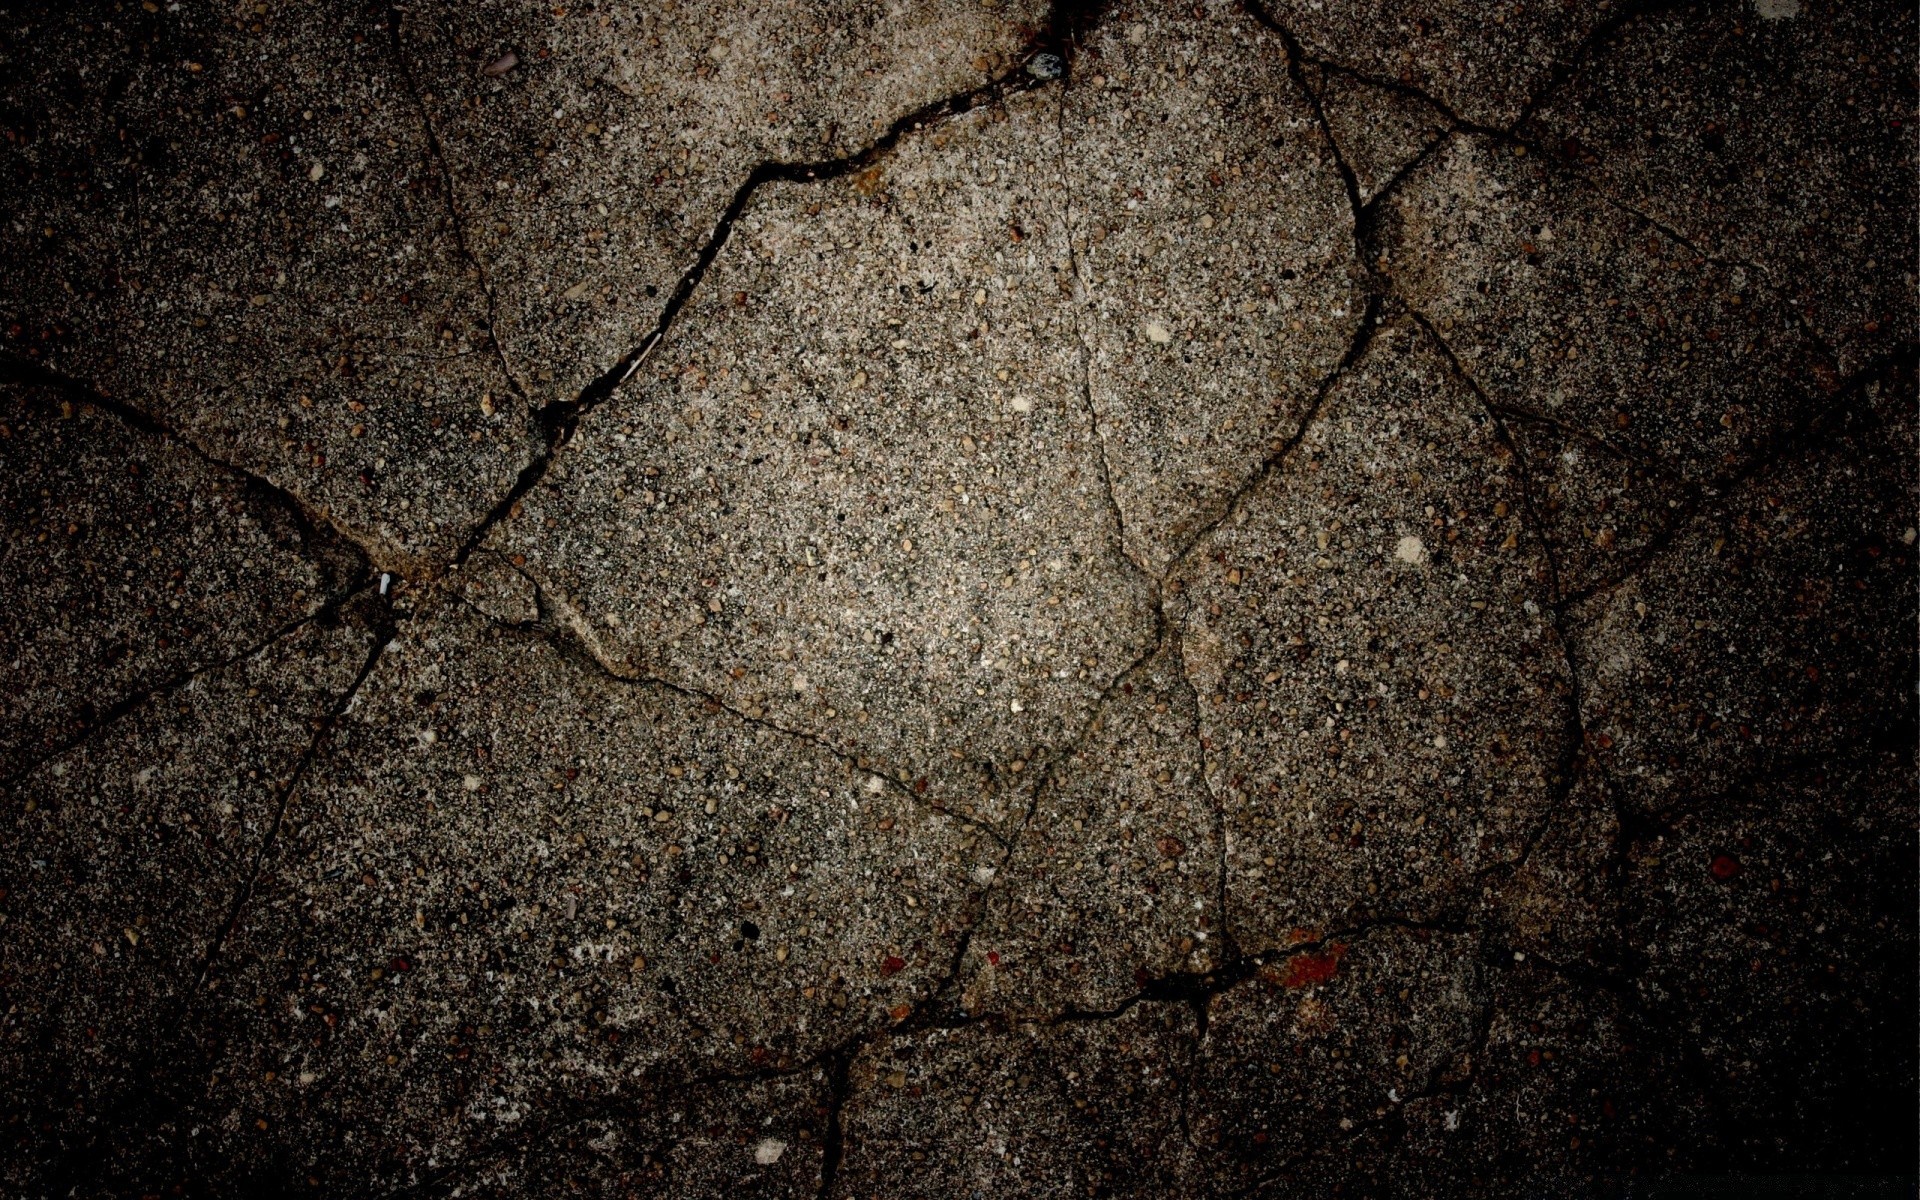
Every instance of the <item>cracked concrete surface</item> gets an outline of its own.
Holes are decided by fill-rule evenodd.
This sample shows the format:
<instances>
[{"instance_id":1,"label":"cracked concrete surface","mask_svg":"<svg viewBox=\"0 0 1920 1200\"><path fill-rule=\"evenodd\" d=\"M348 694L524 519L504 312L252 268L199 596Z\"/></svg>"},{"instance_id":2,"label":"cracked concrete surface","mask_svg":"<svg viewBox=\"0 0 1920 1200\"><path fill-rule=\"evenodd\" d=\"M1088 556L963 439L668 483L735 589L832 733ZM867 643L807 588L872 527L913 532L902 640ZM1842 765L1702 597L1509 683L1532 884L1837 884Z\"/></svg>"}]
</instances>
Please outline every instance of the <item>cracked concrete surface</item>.
<instances>
[{"instance_id":1,"label":"cracked concrete surface","mask_svg":"<svg viewBox=\"0 0 1920 1200\"><path fill-rule=\"evenodd\" d=\"M1916 674L1915 21L1907 8L1795 0L1670 4L791 2L86 4L4 8L0 378L6 715L0 726L0 1185L9 1195L1620 1196L1684 1174L1911 1172L1915 1131Z\"/></svg>"}]
</instances>

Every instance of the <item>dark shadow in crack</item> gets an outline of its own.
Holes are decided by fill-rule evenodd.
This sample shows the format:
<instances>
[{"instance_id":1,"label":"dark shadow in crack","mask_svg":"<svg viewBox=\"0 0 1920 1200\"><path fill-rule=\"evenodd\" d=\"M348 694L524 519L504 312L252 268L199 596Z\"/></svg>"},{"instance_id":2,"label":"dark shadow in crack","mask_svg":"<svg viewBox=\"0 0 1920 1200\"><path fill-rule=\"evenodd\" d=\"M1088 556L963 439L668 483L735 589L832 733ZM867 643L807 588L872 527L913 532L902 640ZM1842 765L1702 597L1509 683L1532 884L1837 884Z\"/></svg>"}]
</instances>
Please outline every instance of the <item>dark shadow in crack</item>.
<instances>
[{"instance_id":1,"label":"dark shadow in crack","mask_svg":"<svg viewBox=\"0 0 1920 1200\"><path fill-rule=\"evenodd\" d=\"M455 555L454 563L464 563L491 531L547 473L558 450L567 442L582 419L606 401L647 359L666 336L728 240L733 227L760 187L773 182L811 183L835 179L864 170L890 153L904 136L1066 77L1078 37L1106 11L1104 0L1062 0L1054 8L1024 62L985 85L929 103L896 119L881 136L860 151L840 157L804 162L765 162L754 168L738 188L690 266L673 289L653 328L628 352L587 385L574 399L547 404L533 414L544 445Z\"/></svg>"}]
</instances>

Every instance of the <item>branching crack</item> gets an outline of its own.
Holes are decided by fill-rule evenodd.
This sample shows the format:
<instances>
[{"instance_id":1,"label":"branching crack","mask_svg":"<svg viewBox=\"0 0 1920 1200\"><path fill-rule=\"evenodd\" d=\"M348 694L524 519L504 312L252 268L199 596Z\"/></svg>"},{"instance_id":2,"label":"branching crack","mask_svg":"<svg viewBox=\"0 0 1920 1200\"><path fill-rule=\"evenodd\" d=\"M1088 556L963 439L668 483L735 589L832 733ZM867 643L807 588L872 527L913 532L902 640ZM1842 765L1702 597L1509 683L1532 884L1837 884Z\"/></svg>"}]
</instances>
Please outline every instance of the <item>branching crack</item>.
<instances>
[{"instance_id":1,"label":"branching crack","mask_svg":"<svg viewBox=\"0 0 1920 1200\"><path fill-rule=\"evenodd\" d=\"M594 637L589 623L571 602L540 581L523 573L533 588L544 626L541 635L567 658L590 665L595 672L622 685L646 687L671 694L713 712L724 712L742 723L811 745L845 765L849 770L868 774L909 803L942 813L1005 848L1009 842L989 824L933 802L879 768L861 766L859 759L821 736L748 713L726 699L681 682L632 668L609 655ZM506 630L520 629L481 613L483 618Z\"/></svg>"},{"instance_id":2,"label":"branching crack","mask_svg":"<svg viewBox=\"0 0 1920 1200\"><path fill-rule=\"evenodd\" d=\"M228 656L199 664L129 693L104 710L82 730L29 760L11 775L0 781L0 790L9 790L48 763L63 756L98 737L122 719L155 699L169 695L197 678L222 671L257 655L269 647L316 622L324 623L337 617L345 605L372 584L364 575L352 581L346 590L327 599L315 609L283 624L253 643Z\"/></svg>"},{"instance_id":3,"label":"branching crack","mask_svg":"<svg viewBox=\"0 0 1920 1200\"><path fill-rule=\"evenodd\" d=\"M1162 579L1167 583L1187 559L1212 533L1243 508L1249 497L1275 473L1304 439L1318 417L1331 390L1362 357L1378 325L1384 321L1382 298L1377 294L1370 294L1366 299L1359 322L1341 359L1316 387L1313 398L1294 433L1270 451L1255 471L1227 499L1220 512L1197 528L1169 559L1169 565Z\"/></svg>"},{"instance_id":4,"label":"branching crack","mask_svg":"<svg viewBox=\"0 0 1920 1200\"><path fill-rule=\"evenodd\" d=\"M735 224L761 187L771 183L819 183L859 172L891 153L903 137L975 110L1004 103L1010 97L1044 85L1049 79L1045 72L1030 71L1024 63L984 85L929 103L895 120L875 141L859 151L841 157L799 162L766 161L752 169L736 191L687 271L682 275L648 335L591 382L574 399L549 403L534 412L544 443L514 483L454 556L457 564L465 561L543 478L584 417L609 399L643 364L667 335L726 243Z\"/></svg>"},{"instance_id":5,"label":"branching crack","mask_svg":"<svg viewBox=\"0 0 1920 1200\"><path fill-rule=\"evenodd\" d=\"M196 988L201 987L227 939L237 927L242 912L273 849L291 801L325 747L335 727L350 708L365 682L370 678L397 632L383 602L376 611L379 623L372 631L374 640L354 678L318 722L309 743L289 773L274 802L272 815L229 905L228 912L199 960L194 979Z\"/></svg>"},{"instance_id":6,"label":"branching crack","mask_svg":"<svg viewBox=\"0 0 1920 1200\"><path fill-rule=\"evenodd\" d=\"M78 1140L50 1172L55 1191L64 1192L105 1164L96 1154L101 1138L116 1137L180 1106L185 1098L172 1093L180 1086L192 1086L200 1076L205 1047L182 1044L197 1003L210 985L209 975L226 942L236 928L275 843L293 797L394 637L393 619L384 602L370 598L365 607L373 612L373 642L354 677L317 720L307 744L276 792L268 825L235 886L224 917L198 958L190 980L170 1006L171 1012L153 1025L163 1035L146 1044L132 1068L133 1086L105 1105L91 1137Z\"/></svg>"},{"instance_id":7,"label":"branching crack","mask_svg":"<svg viewBox=\"0 0 1920 1200\"><path fill-rule=\"evenodd\" d=\"M251 488L287 514L299 530L303 544L321 554L335 543L345 543L338 547L360 562L363 570L383 569L393 571L391 564L402 561L402 555L369 534L352 529L325 509L316 512L305 500L261 474L215 455L189 436L156 417L91 385L7 352L0 352L0 383L42 387L58 393L77 404L89 405L111 414L138 431L177 444L211 467L243 478Z\"/></svg>"},{"instance_id":8,"label":"branching crack","mask_svg":"<svg viewBox=\"0 0 1920 1200\"><path fill-rule=\"evenodd\" d=\"M1536 818L1524 836L1520 855L1504 864L1492 864L1479 875L1481 884L1495 875L1516 873L1526 865L1555 814L1564 807L1582 768L1587 739L1584 717L1585 708L1578 661L1572 649L1567 609L1557 601L1562 594L1557 547L1547 535L1536 490L1525 456L1511 434L1500 411L1425 315L1409 308L1410 318L1442 353L1454 375L1470 390L1482 407L1514 461L1528 536L1538 544L1547 570L1548 607L1567 681L1566 710L1562 726L1563 745L1549 781L1549 793Z\"/></svg>"},{"instance_id":9,"label":"branching crack","mask_svg":"<svg viewBox=\"0 0 1920 1200\"><path fill-rule=\"evenodd\" d=\"M1141 576L1157 587L1159 583L1128 544L1125 516L1113 485L1112 471L1106 443L1106 430L1093 397L1092 350L1080 310L1091 298L1090 279L1083 277L1072 198L1070 158L1067 152L1068 129L1064 102L1056 112L1061 164L1069 274L1075 290L1069 301L1079 353L1080 392L1089 425L1090 438L1096 455L1101 486L1115 529L1116 552Z\"/></svg>"}]
</instances>

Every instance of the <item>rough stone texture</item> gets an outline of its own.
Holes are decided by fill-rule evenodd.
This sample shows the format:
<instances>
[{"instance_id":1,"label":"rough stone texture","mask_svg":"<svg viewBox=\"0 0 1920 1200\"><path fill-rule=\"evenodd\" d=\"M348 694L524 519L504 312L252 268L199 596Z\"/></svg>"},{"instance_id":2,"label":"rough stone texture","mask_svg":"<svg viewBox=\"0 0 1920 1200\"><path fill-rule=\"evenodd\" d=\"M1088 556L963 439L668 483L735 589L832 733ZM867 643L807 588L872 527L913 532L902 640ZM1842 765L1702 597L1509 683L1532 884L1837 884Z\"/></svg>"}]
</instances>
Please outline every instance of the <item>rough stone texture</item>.
<instances>
[{"instance_id":1,"label":"rough stone texture","mask_svg":"<svg viewBox=\"0 0 1920 1200\"><path fill-rule=\"evenodd\" d=\"M1495 882L1488 894L1488 922L1506 945L1559 962L1580 961L1612 967L1620 964L1626 952L1621 934L1620 849L1625 838L1615 796L1603 774L1586 761L1564 800L1549 813L1523 860L1508 876Z\"/></svg>"},{"instance_id":2,"label":"rough stone texture","mask_svg":"<svg viewBox=\"0 0 1920 1200\"><path fill-rule=\"evenodd\" d=\"M1616 1195L1619 1181L1637 1175L1736 1173L1752 1165L1727 1166L1714 1124L1718 1087L1703 1082L1687 1049L1691 1034L1654 1021L1610 988L1576 983L1512 956L1505 962L1491 961L1490 1018L1473 1059L1475 1087L1445 1086L1405 1106L1402 1143L1378 1166L1366 1163L1400 1195Z\"/></svg>"},{"instance_id":3,"label":"rough stone texture","mask_svg":"<svg viewBox=\"0 0 1920 1200\"><path fill-rule=\"evenodd\" d=\"M1084 297L1087 384L1131 557L1157 575L1297 429L1353 337L1363 303L1354 262L1353 218L1324 133L1314 125L1308 101L1288 75L1280 39L1227 4L1191 10L1169 8L1119 16L1088 39L1086 68L1100 73L1068 81L1062 118L1074 260Z\"/></svg>"},{"instance_id":4,"label":"rough stone texture","mask_svg":"<svg viewBox=\"0 0 1920 1200\"><path fill-rule=\"evenodd\" d=\"M1903 1137L1910 1086L1901 1069L1912 1024L1892 1016L1914 1004L1915 939L1907 899L1914 887L1910 767L1901 754L1883 752L1751 783L1721 796L1701 796L1637 829L1625 855L1624 891L1632 943L1648 956L1648 969L1639 986L1650 1001L1673 1004L1696 1033L1703 1073L1719 1090L1728 1149L1763 1170L1791 1170L1802 1146L1821 1145L1832 1169L1872 1170L1873 1147ZM1832 1070L1807 1071L1805 1062L1831 1062ZM1885 997L1882 1004L1859 1004L1861 994Z\"/></svg>"},{"instance_id":5,"label":"rough stone texture","mask_svg":"<svg viewBox=\"0 0 1920 1200\"><path fill-rule=\"evenodd\" d=\"M299 508L243 475L205 461L191 448L100 406L46 386L0 386L0 506L8 536L0 552L0 573L9 601L0 620L0 654L9 684L0 709L0 779L63 748L163 683L244 655L341 595L361 568L349 551L305 524Z\"/></svg>"},{"instance_id":6,"label":"rough stone texture","mask_svg":"<svg viewBox=\"0 0 1920 1200\"><path fill-rule=\"evenodd\" d=\"M1143 1002L1108 1020L1006 1026L992 1022L881 1039L853 1061L841 1118L844 1160L827 1195L842 1200L878 1195L909 1197L1024 1195L1041 1196L1153 1196L1183 1193L1194 1184L1191 1157L1181 1126L1183 1084L1195 1045L1195 1015L1183 1006Z\"/></svg>"},{"instance_id":7,"label":"rough stone texture","mask_svg":"<svg viewBox=\"0 0 1920 1200\"><path fill-rule=\"evenodd\" d=\"M688 4L555 5L509 0L481 7L440 1L408 8L401 36L444 151L471 248L485 269L498 305L498 334L516 374L540 403L571 399L640 344L740 187L760 164L825 162L865 149L904 115L1007 74L1023 59L1046 16L1031 0L986 6L917 0L906 5L856 0L791 0L747 6Z\"/></svg>"},{"instance_id":8,"label":"rough stone texture","mask_svg":"<svg viewBox=\"0 0 1920 1200\"><path fill-rule=\"evenodd\" d=\"M1845 373L1915 340L1915 208L1916 164L1916 14L1908 4L1792 0L1745 5L1714 5L1637 17L1597 47L1593 64L1527 124L1524 132L1590 176L1611 195L1685 237L1704 253L1752 265L1829 344Z\"/></svg>"},{"instance_id":9,"label":"rough stone texture","mask_svg":"<svg viewBox=\"0 0 1920 1200\"><path fill-rule=\"evenodd\" d=\"M1573 0L1555 5L1483 4L1467 0L1368 0L1336 5L1322 0L1262 0L1265 11L1315 56L1366 78L1418 90L1434 97L1460 118L1485 125L1506 126L1521 116L1557 69L1571 63L1583 43L1615 7L1610 0Z\"/></svg>"},{"instance_id":10,"label":"rough stone texture","mask_svg":"<svg viewBox=\"0 0 1920 1200\"><path fill-rule=\"evenodd\" d=\"M1180 671L1178 646L1171 643L1122 679L1080 746L1037 791L1033 809L992 892L988 914L970 943L961 1005L969 1012L1055 1013L1111 1011L1137 992L1143 979L1210 971L1222 962L1218 814L1207 786L1194 693Z\"/></svg>"},{"instance_id":11,"label":"rough stone texture","mask_svg":"<svg viewBox=\"0 0 1920 1200\"><path fill-rule=\"evenodd\" d=\"M621 1095L631 1079L791 1069L852 1036L908 1017L950 967L977 865L997 852L990 840L822 747L758 726L670 689L610 679L529 632L495 629L459 604L411 617L310 779L294 796L284 831L228 954L219 1079L207 1104L215 1135L250 1144L255 1120L269 1122L264 1147L220 1151L218 1159L280 1158L343 1189L373 1160L394 1184L471 1155L475 1143L596 1095Z\"/></svg>"},{"instance_id":12,"label":"rough stone texture","mask_svg":"<svg viewBox=\"0 0 1920 1200\"><path fill-rule=\"evenodd\" d=\"M6 349L85 381L159 419L225 459L285 486L394 565L423 570L451 555L533 453L532 431L491 346L486 298L462 249L417 101L393 59L387 10L346 0L217 13L200 3L164 10L98 1L11 13L2 93L8 137L1 161L11 218L0 226L0 307Z\"/></svg>"},{"instance_id":13,"label":"rough stone texture","mask_svg":"<svg viewBox=\"0 0 1920 1200\"><path fill-rule=\"evenodd\" d=\"M29 1192L51 1184L98 1140L113 1136L134 1088L191 1077L176 1025L191 1003L200 971L240 898L320 723L338 706L366 659L373 640L363 622L310 622L244 658L147 697L86 740L10 783L5 797L6 845L0 860L0 973L8 1003L0 1030L0 1092L5 1097L4 1178L10 1191Z\"/></svg>"},{"instance_id":14,"label":"rough stone texture","mask_svg":"<svg viewBox=\"0 0 1920 1200\"><path fill-rule=\"evenodd\" d=\"M1917 1153L1920 553L1912 12L1802 0L1669 5L961 0L606 3L89 2L0 11L0 498L0 819L0 1190L32 1199L75 1196L1586 1197L1764 1193L1739 1173L1861 1174L1906 1195Z\"/></svg>"},{"instance_id":15,"label":"rough stone texture","mask_svg":"<svg viewBox=\"0 0 1920 1200\"><path fill-rule=\"evenodd\" d=\"M1316 935L1374 911L1433 917L1488 868L1517 859L1558 789L1571 716L1567 667L1547 609L1546 564L1535 540L1524 535L1513 455L1479 401L1420 327L1399 321L1380 330L1354 370L1341 378L1290 460L1291 469L1265 478L1240 510L1203 541L1176 579L1185 610L1178 624L1185 667L1197 690L1210 786L1225 810L1227 921L1246 950L1286 944L1301 929Z\"/></svg>"},{"instance_id":16,"label":"rough stone texture","mask_svg":"<svg viewBox=\"0 0 1920 1200\"><path fill-rule=\"evenodd\" d=\"M1245 1185L1273 1177L1318 1147L1386 1116L1398 1105L1470 1073L1487 1002L1472 936L1390 927L1318 944L1266 964L1250 981L1213 998L1192 1088L1189 1122L1191 1140L1217 1164L1220 1178Z\"/></svg>"},{"instance_id":17,"label":"rough stone texture","mask_svg":"<svg viewBox=\"0 0 1920 1200\"><path fill-rule=\"evenodd\" d=\"M808 1200L819 1193L827 1142L829 1087L824 1068L802 1074L752 1082L720 1081L670 1089L611 1106L454 1177L461 1196L496 1198L592 1195L669 1195L697 1200L726 1200L730 1197L774 1197Z\"/></svg>"},{"instance_id":18,"label":"rough stone texture","mask_svg":"<svg viewBox=\"0 0 1920 1200\"><path fill-rule=\"evenodd\" d=\"M682 324L627 392L596 412L494 541L551 590L577 633L610 669L696 688L743 712L858 753L936 803L999 825L1024 813L1027 766L1075 737L1103 688L1146 648L1152 625L1147 589L1123 555L1084 399L1075 341L1056 96L1031 92L905 141L894 156L856 175L818 184L769 184L740 217ZM645 570L631 569L628 549L645 554Z\"/></svg>"},{"instance_id":19,"label":"rough stone texture","mask_svg":"<svg viewBox=\"0 0 1920 1200\"><path fill-rule=\"evenodd\" d=\"M1832 372L1786 306L1755 272L1709 259L1519 147L1484 138L1460 137L1422 164L1386 202L1383 256L1401 294L1433 324L1494 405L1550 419L1654 461L1690 480L1725 478L1777 441L1832 382Z\"/></svg>"},{"instance_id":20,"label":"rough stone texture","mask_svg":"<svg viewBox=\"0 0 1920 1200\"><path fill-rule=\"evenodd\" d=\"M1910 642L1915 624L1916 415L1911 373L1869 385L1819 428L1811 442L1710 504L1624 584L1573 609L1573 643L1583 679L1583 724L1597 753L1638 811L1654 811L1685 794L1721 790L1757 773L1849 750L1881 732L1912 729L1915 668Z\"/></svg>"}]
</instances>

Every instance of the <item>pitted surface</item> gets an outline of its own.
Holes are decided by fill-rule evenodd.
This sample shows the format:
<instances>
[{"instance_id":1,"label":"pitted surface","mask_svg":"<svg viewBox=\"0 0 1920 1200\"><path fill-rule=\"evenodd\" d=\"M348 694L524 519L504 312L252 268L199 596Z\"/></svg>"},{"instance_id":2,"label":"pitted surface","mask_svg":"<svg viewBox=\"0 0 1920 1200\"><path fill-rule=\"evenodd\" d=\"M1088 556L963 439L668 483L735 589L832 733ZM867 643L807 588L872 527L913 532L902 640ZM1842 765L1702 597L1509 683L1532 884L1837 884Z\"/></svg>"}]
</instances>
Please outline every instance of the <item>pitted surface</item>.
<instances>
[{"instance_id":1,"label":"pitted surface","mask_svg":"<svg viewBox=\"0 0 1920 1200\"><path fill-rule=\"evenodd\" d=\"M1914 18L1892 4L1476 5L1440 0L1055 4L1027 0L228 5L92 2L1 11L1 509L0 1191L22 1196L1621 1196L1680 1175L1910 1172L1914 1155L1916 526Z\"/></svg>"}]
</instances>

